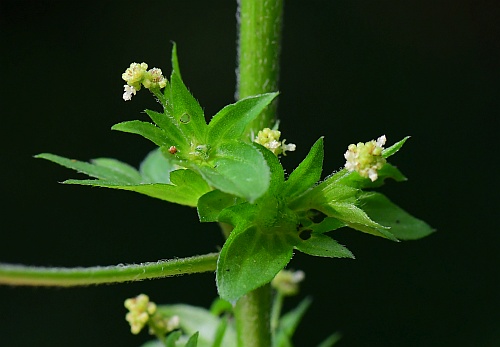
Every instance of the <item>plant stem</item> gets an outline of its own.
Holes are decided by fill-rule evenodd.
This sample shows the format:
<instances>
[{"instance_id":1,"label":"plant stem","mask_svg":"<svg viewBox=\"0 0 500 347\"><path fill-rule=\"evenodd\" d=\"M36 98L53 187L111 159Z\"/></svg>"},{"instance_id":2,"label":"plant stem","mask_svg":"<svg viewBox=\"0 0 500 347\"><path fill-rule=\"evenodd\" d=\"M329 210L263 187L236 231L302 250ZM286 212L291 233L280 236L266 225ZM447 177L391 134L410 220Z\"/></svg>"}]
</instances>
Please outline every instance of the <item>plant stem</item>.
<instances>
[{"instance_id":1,"label":"plant stem","mask_svg":"<svg viewBox=\"0 0 500 347\"><path fill-rule=\"evenodd\" d=\"M279 71L279 60L282 22L283 0L239 0L238 19L239 25L238 67L237 76L238 80L237 97L242 98L262 93L278 91ZM252 122L248 130L249 134L253 131L255 133L265 127L271 127L275 121L277 105L276 101Z\"/></svg>"},{"instance_id":2,"label":"plant stem","mask_svg":"<svg viewBox=\"0 0 500 347\"><path fill-rule=\"evenodd\" d=\"M168 277L177 275L215 271L218 253L211 253L205 255L162 261L128 265L102 266L83 268L56 268L21 266L23 265L0 264L0 284L15 285L40 286L52 286L67 287L98 284L127 282L148 279Z\"/></svg>"},{"instance_id":3,"label":"plant stem","mask_svg":"<svg viewBox=\"0 0 500 347\"><path fill-rule=\"evenodd\" d=\"M281 36L283 5L283 0L238 0L239 4L238 11L239 36L237 81L238 79L237 94L238 99L250 96L278 90L279 70L279 60ZM238 300L235 307L235 313L239 347L271 347L270 315L271 305L271 292L270 285L268 284L247 294ZM276 117L277 105L275 101L252 122L247 130L248 135L254 134L266 127L272 127Z\"/></svg>"},{"instance_id":4,"label":"plant stem","mask_svg":"<svg viewBox=\"0 0 500 347\"><path fill-rule=\"evenodd\" d=\"M235 307L235 315L239 347L271 347L270 321L271 291L270 284L267 284L247 294L239 299Z\"/></svg>"}]
</instances>

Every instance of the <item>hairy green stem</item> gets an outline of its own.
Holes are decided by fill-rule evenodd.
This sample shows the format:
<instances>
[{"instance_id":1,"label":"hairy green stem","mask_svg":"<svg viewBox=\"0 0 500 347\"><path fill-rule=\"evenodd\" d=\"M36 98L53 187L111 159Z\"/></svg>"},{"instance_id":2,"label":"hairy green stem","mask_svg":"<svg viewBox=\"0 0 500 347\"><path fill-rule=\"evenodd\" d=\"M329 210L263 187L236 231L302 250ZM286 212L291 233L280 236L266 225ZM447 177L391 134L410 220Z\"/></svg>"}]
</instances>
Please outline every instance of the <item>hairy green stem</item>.
<instances>
[{"instance_id":1,"label":"hairy green stem","mask_svg":"<svg viewBox=\"0 0 500 347\"><path fill-rule=\"evenodd\" d=\"M100 284L136 281L187 274L215 271L218 253L209 253L209 254L178 259L129 265L101 266L82 268L68 268L34 267L20 265L0 264L0 284L13 285L40 286L50 286L67 287Z\"/></svg>"},{"instance_id":2,"label":"hairy green stem","mask_svg":"<svg viewBox=\"0 0 500 347\"><path fill-rule=\"evenodd\" d=\"M270 321L271 291L270 284L267 284L247 294L238 301L235 307L235 315L239 347L271 347Z\"/></svg>"},{"instance_id":3,"label":"hairy green stem","mask_svg":"<svg viewBox=\"0 0 500 347\"><path fill-rule=\"evenodd\" d=\"M238 67L237 76L238 80L237 95L238 99L258 94L278 91L279 71L279 62L282 22L283 0L239 0L238 18L239 26ZM252 122L248 130L249 134L273 125L276 117L276 101L271 105Z\"/></svg>"},{"instance_id":4,"label":"hairy green stem","mask_svg":"<svg viewBox=\"0 0 500 347\"><path fill-rule=\"evenodd\" d=\"M279 61L283 7L283 0L238 0L238 11L239 37L238 44L237 98L241 99L245 97L268 92L274 92L278 90L279 73ZM271 292L270 285L268 284L247 294L238 300L235 307L235 313L239 347L271 347L270 313L271 309ZM249 136L266 127L271 127L275 121L277 104L275 102L261 113L249 126L247 130Z\"/></svg>"}]
</instances>

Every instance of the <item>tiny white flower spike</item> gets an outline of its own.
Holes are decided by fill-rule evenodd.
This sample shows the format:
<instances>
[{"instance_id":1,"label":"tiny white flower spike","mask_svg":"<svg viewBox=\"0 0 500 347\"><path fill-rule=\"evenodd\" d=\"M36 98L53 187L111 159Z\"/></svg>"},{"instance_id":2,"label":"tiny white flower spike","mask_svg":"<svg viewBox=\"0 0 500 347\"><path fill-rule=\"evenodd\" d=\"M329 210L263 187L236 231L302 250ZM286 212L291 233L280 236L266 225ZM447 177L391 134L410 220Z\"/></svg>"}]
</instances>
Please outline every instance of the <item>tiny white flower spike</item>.
<instances>
[{"instance_id":1,"label":"tiny white flower spike","mask_svg":"<svg viewBox=\"0 0 500 347\"><path fill-rule=\"evenodd\" d=\"M281 133L279 130L273 130L269 128L265 128L259 131L257 135L252 141L258 143L267 148L271 151L277 156L281 154L286 155L286 151L293 151L296 149L296 145L292 143L288 144L284 144L286 140L280 141L279 140Z\"/></svg>"},{"instance_id":2,"label":"tiny white flower spike","mask_svg":"<svg viewBox=\"0 0 500 347\"><path fill-rule=\"evenodd\" d=\"M285 143L286 139L283 139L281 148L282 150L283 155L287 156L286 155L286 152L289 151L295 151L296 149L296 145L292 143L286 144Z\"/></svg>"},{"instance_id":3,"label":"tiny white flower spike","mask_svg":"<svg viewBox=\"0 0 500 347\"><path fill-rule=\"evenodd\" d=\"M387 136L383 135L379 137L376 142L377 147L379 147L383 148L384 144L385 146L386 141L386 137Z\"/></svg>"},{"instance_id":4,"label":"tiny white flower spike","mask_svg":"<svg viewBox=\"0 0 500 347\"><path fill-rule=\"evenodd\" d=\"M135 95L136 95L136 89L132 86L128 85L124 85L124 92L123 97L124 101L128 101L131 100L132 96Z\"/></svg>"},{"instance_id":5,"label":"tiny white flower spike","mask_svg":"<svg viewBox=\"0 0 500 347\"><path fill-rule=\"evenodd\" d=\"M372 182L379 178L377 171L381 169L387 161L382 156L383 147L387 141L385 135L381 135L376 141L374 140L364 143L360 142L356 145L352 144L348 146L348 150L345 152L344 156L346 160L345 167L348 171L357 171L361 177L369 178Z\"/></svg>"}]
</instances>

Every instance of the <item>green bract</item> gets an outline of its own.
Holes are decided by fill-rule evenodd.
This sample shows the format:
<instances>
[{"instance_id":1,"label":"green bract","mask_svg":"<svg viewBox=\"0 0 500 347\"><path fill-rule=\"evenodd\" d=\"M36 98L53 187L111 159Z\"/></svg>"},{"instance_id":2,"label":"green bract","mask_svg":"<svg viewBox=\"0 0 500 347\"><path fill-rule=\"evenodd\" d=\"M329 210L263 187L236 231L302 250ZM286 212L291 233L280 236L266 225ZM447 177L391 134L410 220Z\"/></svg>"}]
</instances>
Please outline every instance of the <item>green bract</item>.
<instances>
[{"instance_id":1,"label":"green bract","mask_svg":"<svg viewBox=\"0 0 500 347\"><path fill-rule=\"evenodd\" d=\"M420 238L434 232L426 223L411 216L380 193L365 190L379 187L388 179L404 181L405 177L398 169L384 161L402 147L408 137L379 153L383 158L382 166L372 178L362 177L358 172L342 169L321 181L324 152L323 138L318 139L300 165L286 178L280 161L270 150L250 140L246 134L250 123L276 98L277 93L263 94L243 99L220 110L207 124L202 108L188 90L182 81L175 44L172 53L172 72L169 81L164 81L164 90L150 88L162 105L162 112L145 110L153 123L135 120L116 124L112 129L141 135L159 147L148 155L138 170L115 159L101 158L88 163L68 159L51 154L41 154L37 156L88 175L94 180L68 180L63 183L87 185L134 191L171 202L197 207L200 221L226 223L233 227L219 255L216 273L218 292L223 299L233 302L245 294L271 281L277 273L287 265L296 249L310 255L325 257L355 258L350 251L325 233L347 226L362 232L396 241Z\"/></svg>"}]
</instances>

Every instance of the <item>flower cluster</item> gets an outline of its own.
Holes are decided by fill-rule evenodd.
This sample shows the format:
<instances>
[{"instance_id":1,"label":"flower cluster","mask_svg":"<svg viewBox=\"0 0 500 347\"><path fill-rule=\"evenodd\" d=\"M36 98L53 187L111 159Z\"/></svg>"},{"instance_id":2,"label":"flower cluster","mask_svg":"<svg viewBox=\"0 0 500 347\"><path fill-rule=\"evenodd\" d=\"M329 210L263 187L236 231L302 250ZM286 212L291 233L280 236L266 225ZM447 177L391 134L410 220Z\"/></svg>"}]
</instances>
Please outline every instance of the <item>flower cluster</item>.
<instances>
[{"instance_id":1,"label":"flower cluster","mask_svg":"<svg viewBox=\"0 0 500 347\"><path fill-rule=\"evenodd\" d=\"M356 145L352 144L348 146L348 150L345 152L344 156L346 160L345 167L348 171L357 171L362 177L369 178L373 183L378 177L377 171L381 169L386 162L386 159L382 157L382 153L386 140L385 134L376 140L372 140L365 143L360 142Z\"/></svg>"},{"instance_id":2,"label":"flower cluster","mask_svg":"<svg viewBox=\"0 0 500 347\"><path fill-rule=\"evenodd\" d=\"M131 100L132 95L136 95L134 94L141 89L141 85L150 90L157 89L161 89L165 87L167 83L167 81L163 75L161 69L155 68L148 70L148 65L144 62L140 64L136 63L130 64L130 66L122 75L122 79L128 83L124 86L124 90L123 99L126 101Z\"/></svg>"},{"instance_id":3,"label":"flower cluster","mask_svg":"<svg viewBox=\"0 0 500 347\"><path fill-rule=\"evenodd\" d=\"M163 336L179 327L180 320L178 316L166 317L157 311L157 307L155 303L150 301L148 296L144 294L141 294L134 298L125 299L124 305L129 311L126 315L126 319L129 323L131 327L131 332L134 334L138 334L144 327L147 323L149 326L149 333L159 336Z\"/></svg>"},{"instance_id":4,"label":"flower cluster","mask_svg":"<svg viewBox=\"0 0 500 347\"><path fill-rule=\"evenodd\" d=\"M279 292L286 296L292 296L297 294L299 290L299 283L303 281L305 277L305 273L302 271L297 271L281 270L274 278L271 282L272 287L276 289Z\"/></svg>"},{"instance_id":5,"label":"flower cluster","mask_svg":"<svg viewBox=\"0 0 500 347\"><path fill-rule=\"evenodd\" d=\"M149 301L149 297L145 294L141 294L134 298L130 298L125 300L124 305L129 311L126 315L126 319L129 323L131 327L131 332L134 334L138 334L146 324L149 320L151 316L155 314L157 308L155 303Z\"/></svg>"},{"instance_id":6,"label":"flower cluster","mask_svg":"<svg viewBox=\"0 0 500 347\"><path fill-rule=\"evenodd\" d=\"M276 156L280 154L286 155L286 151L295 151L296 145L292 143L288 144L284 144L286 140L279 141L280 135L281 137L281 132L277 130L273 130L269 128L265 128L259 131L256 138L255 137L254 142L258 143L272 151Z\"/></svg>"}]
</instances>

